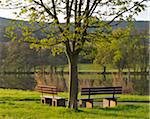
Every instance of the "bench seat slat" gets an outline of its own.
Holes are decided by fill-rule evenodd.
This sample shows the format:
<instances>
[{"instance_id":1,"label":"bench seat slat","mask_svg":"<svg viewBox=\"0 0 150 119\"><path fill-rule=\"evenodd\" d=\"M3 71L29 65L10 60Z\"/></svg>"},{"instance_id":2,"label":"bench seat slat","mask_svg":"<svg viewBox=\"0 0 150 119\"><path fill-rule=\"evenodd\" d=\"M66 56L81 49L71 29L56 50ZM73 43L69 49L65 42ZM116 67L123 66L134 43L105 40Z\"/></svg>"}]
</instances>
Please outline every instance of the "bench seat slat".
<instances>
[{"instance_id":1,"label":"bench seat slat","mask_svg":"<svg viewBox=\"0 0 150 119\"><path fill-rule=\"evenodd\" d=\"M114 89L112 88L117 89L121 89L123 87L99 87L101 88L95 87L91 87L93 88L82 88L83 90L90 89Z\"/></svg>"},{"instance_id":2,"label":"bench seat slat","mask_svg":"<svg viewBox=\"0 0 150 119\"><path fill-rule=\"evenodd\" d=\"M90 92L90 94L88 92L86 93L82 93L81 95L92 95L105 94L121 94L121 92Z\"/></svg>"},{"instance_id":3,"label":"bench seat slat","mask_svg":"<svg viewBox=\"0 0 150 119\"><path fill-rule=\"evenodd\" d=\"M36 87L47 87L52 88L56 88L56 86L52 86L44 85L39 85Z\"/></svg>"},{"instance_id":4,"label":"bench seat slat","mask_svg":"<svg viewBox=\"0 0 150 119\"><path fill-rule=\"evenodd\" d=\"M82 88L82 90L85 90L92 89L90 90L95 89L113 89L111 88L120 89L118 88L122 89L122 87L90 87L88 88Z\"/></svg>"},{"instance_id":5,"label":"bench seat slat","mask_svg":"<svg viewBox=\"0 0 150 119\"><path fill-rule=\"evenodd\" d=\"M57 96L53 96L45 95L46 96L42 96L42 98L46 98L53 99L51 98L56 99L65 99L65 98Z\"/></svg>"},{"instance_id":6,"label":"bench seat slat","mask_svg":"<svg viewBox=\"0 0 150 119\"><path fill-rule=\"evenodd\" d=\"M57 89L45 88L37 88L37 90L42 90L53 91L57 91Z\"/></svg>"},{"instance_id":7,"label":"bench seat slat","mask_svg":"<svg viewBox=\"0 0 150 119\"><path fill-rule=\"evenodd\" d=\"M36 89L38 92L50 94L57 94L57 92L58 92L56 87L54 86L40 85L38 85Z\"/></svg>"},{"instance_id":8,"label":"bench seat slat","mask_svg":"<svg viewBox=\"0 0 150 119\"><path fill-rule=\"evenodd\" d=\"M57 92L48 92L44 91L41 93L52 94L57 94Z\"/></svg>"},{"instance_id":9,"label":"bench seat slat","mask_svg":"<svg viewBox=\"0 0 150 119\"><path fill-rule=\"evenodd\" d=\"M97 92L106 91L104 92L111 91L123 91L120 89L108 89L100 90L102 89L93 90L89 89L91 90L82 90L82 92L90 92L88 91L93 92Z\"/></svg>"},{"instance_id":10,"label":"bench seat slat","mask_svg":"<svg viewBox=\"0 0 150 119\"><path fill-rule=\"evenodd\" d=\"M81 89L81 95L88 95L90 99L90 95L106 94L113 94L112 98L113 97L114 97L115 94L121 94L122 92L122 87L118 86L120 87L98 87L84 88Z\"/></svg>"},{"instance_id":11,"label":"bench seat slat","mask_svg":"<svg viewBox=\"0 0 150 119\"><path fill-rule=\"evenodd\" d=\"M57 90L47 89L37 89L37 91L48 91L53 92L57 92Z\"/></svg>"},{"instance_id":12,"label":"bench seat slat","mask_svg":"<svg viewBox=\"0 0 150 119\"><path fill-rule=\"evenodd\" d=\"M102 92L107 92L105 93L110 92L114 93L117 92L122 92L122 90L101 90L97 91L83 91L80 93L87 93L91 92L95 93Z\"/></svg>"},{"instance_id":13,"label":"bench seat slat","mask_svg":"<svg viewBox=\"0 0 150 119\"><path fill-rule=\"evenodd\" d=\"M57 88L45 87L37 87L37 89L57 89Z\"/></svg>"}]
</instances>

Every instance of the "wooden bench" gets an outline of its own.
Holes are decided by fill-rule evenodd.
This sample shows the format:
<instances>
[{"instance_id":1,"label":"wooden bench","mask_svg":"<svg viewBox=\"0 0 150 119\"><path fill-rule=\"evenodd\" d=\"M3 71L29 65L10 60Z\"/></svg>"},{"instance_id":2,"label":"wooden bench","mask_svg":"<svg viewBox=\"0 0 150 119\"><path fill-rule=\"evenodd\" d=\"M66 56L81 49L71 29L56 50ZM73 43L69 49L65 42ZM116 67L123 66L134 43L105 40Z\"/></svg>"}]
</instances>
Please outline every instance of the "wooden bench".
<instances>
[{"instance_id":1,"label":"wooden bench","mask_svg":"<svg viewBox=\"0 0 150 119\"><path fill-rule=\"evenodd\" d=\"M38 85L36 89L38 91L42 93L41 98L41 103L48 104L52 106L65 106L65 98L59 97L57 95L57 91L58 93L56 86L52 86L42 85ZM50 95L44 95L46 94L52 94Z\"/></svg>"},{"instance_id":2,"label":"wooden bench","mask_svg":"<svg viewBox=\"0 0 150 119\"><path fill-rule=\"evenodd\" d=\"M84 98L80 99L80 106L82 107L93 108L93 100L98 98L91 98L91 95L107 94L112 94L112 96L101 97L103 100L103 107L115 107L117 104L117 98L119 97L115 97L115 94L121 94L122 92L122 87L92 87L88 88L82 88L81 91L81 95L88 95L88 98Z\"/></svg>"}]
</instances>

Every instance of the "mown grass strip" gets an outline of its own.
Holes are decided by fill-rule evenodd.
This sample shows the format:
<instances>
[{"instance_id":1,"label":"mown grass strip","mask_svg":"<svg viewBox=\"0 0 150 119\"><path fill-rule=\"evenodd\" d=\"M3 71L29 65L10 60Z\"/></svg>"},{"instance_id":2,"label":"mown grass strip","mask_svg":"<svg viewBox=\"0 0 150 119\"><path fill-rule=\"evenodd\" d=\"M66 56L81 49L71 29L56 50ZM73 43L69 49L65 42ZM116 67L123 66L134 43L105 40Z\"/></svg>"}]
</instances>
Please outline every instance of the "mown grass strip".
<instances>
[{"instance_id":1,"label":"mown grass strip","mask_svg":"<svg viewBox=\"0 0 150 119\"><path fill-rule=\"evenodd\" d=\"M51 107L47 105L44 105L38 102L19 102L12 101L2 104L0 104L0 118L3 119L78 119L101 119L99 118L106 119L115 119L113 118L120 119L148 119L149 115L149 111L148 109L149 105L147 104L129 105L118 105L117 107L113 108L108 108L96 107L92 109L81 108L80 107L78 111L71 110L63 107Z\"/></svg>"},{"instance_id":2,"label":"mown grass strip","mask_svg":"<svg viewBox=\"0 0 150 119\"><path fill-rule=\"evenodd\" d=\"M24 100L29 101L39 101L40 99L40 97L41 93L34 91L17 90L13 89L0 89L0 101L26 101ZM118 97L118 101L138 101L136 102L140 101L138 102L143 101L150 101L150 96L146 95L142 96L138 95L134 95L120 94L121 95L116 95L120 97L119 99ZM58 93L58 97L59 96L63 97L68 98L68 93L66 92L60 92L62 93ZM106 95L96 95L94 96L90 97L92 98L98 98L108 96ZM79 98L80 98L84 98L82 97L87 98L87 96L83 96L81 97L80 92L79 94Z\"/></svg>"},{"instance_id":3,"label":"mown grass strip","mask_svg":"<svg viewBox=\"0 0 150 119\"><path fill-rule=\"evenodd\" d=\"M14 90L6 89L0 89L0 119L101 119L99 118L106 119L148 119L149 117L149 104L119 104L117 107L113 108L103 108L100 106L95 107L92 109L81 108L80 107L78 111L71 110L67 108L61 107L52 107L40 103L40 93L33 91ZM149 96L128 95L127 95L120 95L120 98L117 100L121 100L121 99L125 101L130 100L138 101L149 100ZM59 96L67 97L68 93L59 93ZM34 101L24 101L27 100L30 99Z\"/></svg>"}]
</instances>

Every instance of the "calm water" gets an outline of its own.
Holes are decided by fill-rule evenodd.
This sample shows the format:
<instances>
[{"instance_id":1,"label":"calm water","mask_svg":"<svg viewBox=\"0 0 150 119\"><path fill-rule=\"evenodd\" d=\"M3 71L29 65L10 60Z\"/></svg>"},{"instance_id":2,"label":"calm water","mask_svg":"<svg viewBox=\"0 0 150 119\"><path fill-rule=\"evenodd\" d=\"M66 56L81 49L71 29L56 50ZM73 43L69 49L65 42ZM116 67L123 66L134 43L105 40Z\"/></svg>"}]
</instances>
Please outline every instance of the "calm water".
<instances>
[{"instance_id":1,"label":"calm water","mask_svg":"<svg viewBox=\"0 0 150 119\"><path fill-rule=\"evenodd\" d=\"M94 79L85 78L87 79L85 79L83 78L87 76L81 76L81 79L80 79L79 80L79 89L82 87L87 87L106 86L122 86L123 88L123 93L131 94L148 95L149 93L149 77L147 76L139 75L133 76L131 75L130 77L126 75L106 75L105 77L102 75L101 74L98 78ZM67 91L68 87L68 79L66 75L64 76L58 75L44 74L37 74L33 75L0 75L0 88L20 89L27 90L34 90L37 84L56 85L60 91ZM80 77L79 75L79 79Z\"/></svg>"},{"instance_id":2,"label":"calm water","mask_svg":"<svg viewBox=\"0 0 150 119\"><path fill-rule=\"evenodd\" d=\"M34 76L32 75L0 75L0 88L4 88L17 89L29 90L33 90L36 85L36 81L34 80Z\"/></svg>"}]
</instances>

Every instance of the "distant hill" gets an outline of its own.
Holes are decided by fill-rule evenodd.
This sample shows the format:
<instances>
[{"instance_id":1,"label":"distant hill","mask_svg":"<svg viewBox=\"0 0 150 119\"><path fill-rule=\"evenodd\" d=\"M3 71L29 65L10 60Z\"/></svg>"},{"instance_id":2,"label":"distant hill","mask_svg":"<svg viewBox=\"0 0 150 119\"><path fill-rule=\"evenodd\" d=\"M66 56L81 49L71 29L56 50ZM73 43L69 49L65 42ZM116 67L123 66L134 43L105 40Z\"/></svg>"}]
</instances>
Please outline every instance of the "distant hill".
<instances>
[{"instance_id":1,"label":"distant hill","mask_svg":"<svg viewBox=\"0 0 150 119\"><path fill-rule=\"evenodd\" d=\"M9 19L0 17L0 28L3 27L9 26L11 23L11 21L15 21L20 22L20 20ZM22 21L26 24L28 24L28 22L26 21Z\"/></svg>"},{"instance_id":2,"label":"distant hill","mask_svg":"<svg viewBox=\"0 0 150 119\"><path fill-rule=\"evenodd\" d=\"M136 29L140 31L144 29L149 29L150 25L150 21L135 21L133 22ZM129 23L125 21L121 23L117 26L115 27L118 27L125 28L127 25Z\"/></svg>"},{"instance_id":3,"label":"distant hill","mask_svg":"<svg viewBox=\"0 0 150 119\"><path fill-rule=\"evenodd\" d=\"M11 23L12 19L8 19L0 17L0 42L3 41L3 32L2 32L4 28L10 25L11 25ZM147 29L148 31L150 28L149 29L150 25L150 21L135 21L134 24L135 28L140 31L143 30ZM114 26L114 29L118 27L125 28L127 26L128 22L125 21L116 26ZM29 25L27 21L23 21L23 22L25 25ZM41 35L39 32L35 34L38 35L40 34L41 36L42 34ZM19 20L15 20L17 22L21 22ZM115 24L115 22L112 23Z\"/></svg>"},{"instance_id":4,"label":"distant hill","mask_svg":"<svg viewBox=\"0 0 150 119\"><path fill-rule=\"evenodd\" d=\"M4 18L0 17L0 28L3 27L5 27L9 25L11 20L9 19Z\"/></svg>"},{"instance_id":5,"label":"distant hill","mask_svg":"<svg viewBox=\"0 0 150 119\"><path fill-rule=\"evenodd\" d=\"M5 28L9 26L11 26L13 20L14 22L15 20L16 24L20 22L20 20L9 19L0 17L0 42L5 42L4 37L4 33L3 33ZM22 22L26 25L28 25L30 24L26 21L24 21Z\"/></svg>"}]
</instances>

